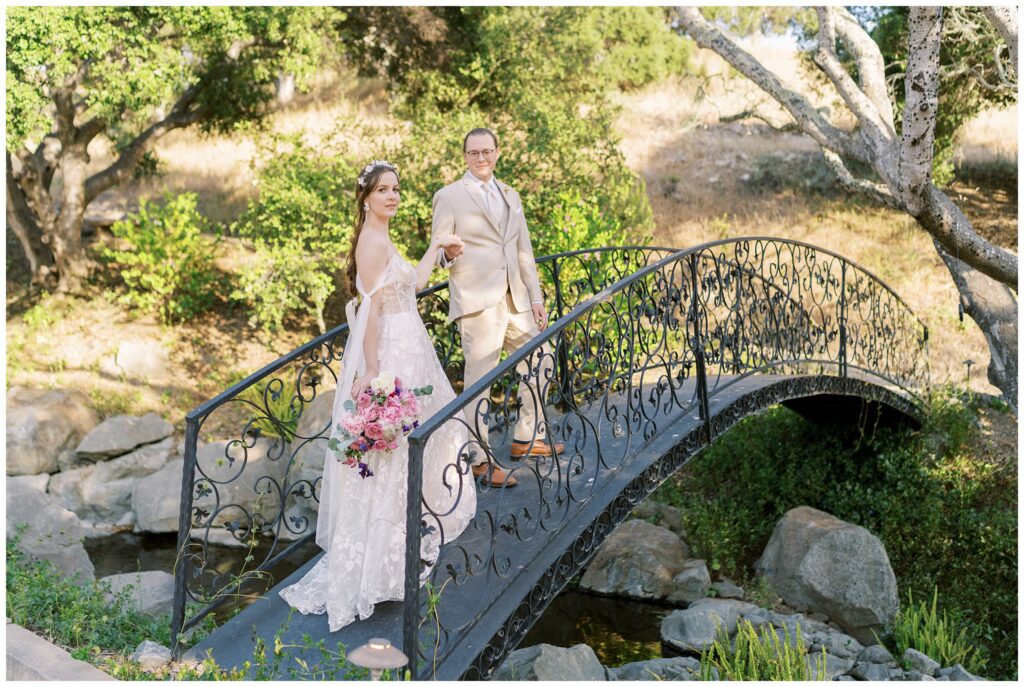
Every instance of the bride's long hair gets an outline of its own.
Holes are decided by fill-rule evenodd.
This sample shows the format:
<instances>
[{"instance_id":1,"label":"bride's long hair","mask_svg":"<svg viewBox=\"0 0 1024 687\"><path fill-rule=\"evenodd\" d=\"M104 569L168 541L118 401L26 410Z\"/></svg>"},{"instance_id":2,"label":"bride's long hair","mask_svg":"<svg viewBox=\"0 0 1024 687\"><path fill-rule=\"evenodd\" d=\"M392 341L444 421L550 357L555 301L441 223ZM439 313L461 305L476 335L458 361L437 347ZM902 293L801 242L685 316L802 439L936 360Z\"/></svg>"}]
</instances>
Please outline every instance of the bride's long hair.
<instances>
[{"instance_id":1,"label":"bride's long hair","mask_svg":"<svg viewBox=\"0 0 1024 687\"><path fill-rule=\"evenodd\" d=\"M359 239L366 217L365 203L367 198L376 186L382 175L387 172L393 172L399 178L398 171L395 166L388 162L379 160L375 160L365 167L357 179L356 186L356 212L350 247L347 258L346 271L350 293L358 295L356 284L357 268L355 254Z\"/></svg>"}]
</instances>

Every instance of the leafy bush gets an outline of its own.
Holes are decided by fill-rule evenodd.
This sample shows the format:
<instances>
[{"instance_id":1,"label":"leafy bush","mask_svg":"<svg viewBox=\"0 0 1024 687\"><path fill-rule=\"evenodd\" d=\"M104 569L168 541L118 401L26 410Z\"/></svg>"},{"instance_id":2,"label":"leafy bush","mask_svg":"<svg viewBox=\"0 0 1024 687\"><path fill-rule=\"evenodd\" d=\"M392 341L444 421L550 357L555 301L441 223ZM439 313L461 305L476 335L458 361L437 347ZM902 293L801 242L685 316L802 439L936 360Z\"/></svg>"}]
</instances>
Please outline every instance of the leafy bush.
<instances>
[{"instance_id":1,"label":"leafy bush","mask_svg":"<svg viewBox=\"0 0 1024 687\"><path fill-rule=\"evenodd\" d=\"M111 228L113 235L128 244L124 249L105 248L102 253L104 258L119 267L125 290L119 299L123 303L158 314L165 323L180 322L208 310L215 302L221 285L215 272L216 242L203 234L208 228L205 220L196 208L197 196L193 193L174 195L166 193L161 204L151 204L142 199L138 213L117 222Z\"/></svg>"},{"instance_id":2,"label":"leafy bush","mask_svg":"<svg viewBox=\"0 0 1024 687\"><path fill-rule=\"evenodd\" d=\"M36 631L55 644L74 649L99 646L112 651L132 653L139 643L147 639L167 645L170 640L170 626L168 617L152 618L138 613L131 606L130 591L122 591L111 603L103 594L110 591L109 584L92 581L80 586L66 578L47 561L30 561L18 547L19 536L7 540L6 595L7 613L13 622Z\"/></svg>"},{"instance_id":3,"label":"leafy bush","mask_svg":"<svg viewBox=\"0 0 1024 687\"><path fill-rule=\"evenodd\" d=\"M769 626L761 628L760 636L749 621L743 620L738 624L734 647L725 631L720 628L719 635L711 646L701 653L701 680L750 681L805 681L826 679L824 650L812 664L798 624L795 641L791 641L788 628L783 628L783 637L776 628Z\"/></svg>"},{"instance_id":4,"label":"leafy bush","mask_svg":"<svg viewBox=\"0 0 1024 687\"><path fill-rule=\"evenodd\" d=\"M266 140L254 169L259 187L259 198L249 204L232 229L240 236L251 240L256 248L256 260L242 272L231 298L248 304L253 325L277 332L288 315L306 313L315 317L321 332L325 331L324 308L343 271L343 256L348 250L354 216L354 187L357 170L356 163L349 161L347 147L328 144L315 149L305 144L297 136Z\"/></svg>"},{"instance_id":5,"label":"leafy bush","mask_svg":"<svg viewBox=\"0 0 1024 687\"><path fill-rule=\"evenodd\" d=\"M940 617L938 610L938 590L935 586L931 606L923 601L914 604L912 591L907 594L907 601L899 612L892 626L892 637L898 655L902 655L908 648L916 649L937 661L943 666L950 666L960 664L969 672L977 675L982 671L986 662L966 639L967 628L963 626L957 634L954 625L944 608Z\"/></svg>"},{"instance_id":6,"label":"leafy bush","mask_svg":"<svg viewBox=\"0 0 1024 687\"><path fill-rule=\"evenodd\" d=\"M882 540L903 593L939 588L951 614L967 627L966 637L988 661L988 677L1006 679L1016 674L1017 538L1017 479L1013 468L1001 468L974 457L971 446L977 431L974 400L950 388L933 393L928 418L922 430L851 428L809 422L781 406L744 421L719 438L655 494L655 498L680 508L685 526L701 556L734 578L750 579L754 565L782 514L795 507L806 504L868 529Z\"/></svg>"}]
</instances>

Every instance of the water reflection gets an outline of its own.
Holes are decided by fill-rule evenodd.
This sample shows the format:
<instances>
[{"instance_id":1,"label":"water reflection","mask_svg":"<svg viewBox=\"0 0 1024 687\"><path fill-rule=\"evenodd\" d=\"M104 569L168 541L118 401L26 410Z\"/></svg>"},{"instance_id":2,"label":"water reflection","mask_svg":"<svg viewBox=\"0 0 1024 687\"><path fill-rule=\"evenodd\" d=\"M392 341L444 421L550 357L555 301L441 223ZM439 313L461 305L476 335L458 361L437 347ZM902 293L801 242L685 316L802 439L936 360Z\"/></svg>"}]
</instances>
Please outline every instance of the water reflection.
<instances>
[{"instance_id":1,"label":"water reflection","mask_svg":"<svg viewBox=\"0 0 1024 687\"><path fill-rule=\"evenodd\" d=\"M176 556L177 535L173 533L163 534L147 534L122 533L104 537L86 540L84 545L94 566L97 579L110 575L133 572L158 570L173 574ZM288 576L320 551L315 543L311 542L295 551L270 569L269 587L264 587L264 581L243 586L242 593L214 612L218 620L226 620L234 609L245 607L274 585ZM209 544L207 548L208 566L221 571L238 570L249 553L249 549ZM269 542L256 547L253 553L255 560L262 560L269 550Z\"/></svg>"},{"instance_id":2,"label":"water reflection","mask_svg":"<svg viewBox=\"0 0 1024 687\"><path fill-rule=\"evenodd\" d=\"M521 648L543 643L566 647L586 642L592 649L605 667L614 667L627 663L661 657L660 623L673 609L665 606L617 598L603 597L568 589L555 599L520 644Z\"/></svg>"}]
</instances>

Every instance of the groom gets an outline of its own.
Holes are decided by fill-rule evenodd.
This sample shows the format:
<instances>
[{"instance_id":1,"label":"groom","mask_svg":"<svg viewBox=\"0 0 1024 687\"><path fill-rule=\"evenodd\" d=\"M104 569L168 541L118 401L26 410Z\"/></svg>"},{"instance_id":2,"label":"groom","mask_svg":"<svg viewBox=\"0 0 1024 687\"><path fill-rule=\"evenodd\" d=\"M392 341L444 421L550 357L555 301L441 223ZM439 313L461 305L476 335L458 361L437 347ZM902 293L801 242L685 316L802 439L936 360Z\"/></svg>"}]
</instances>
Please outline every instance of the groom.
<instances>
[{"instance_id":1,"label":"groom","mask_svg":"<svg viewBox=\"0 0 1024 687\"><path fill-rule=\"evenodd\" d=\"M517 191L492 176L500 151L496 136L489 129L477 128L465 135L463 150L467 171L462 178L438 191L433 198L432 239L456 233L465 245L450 246L438 252L438 264L449 269L450 302L449 321L458 321L465 357L464 387L468 388L498 364L501 351L514 352L547 326L547 317L523 207ZM510 454L514 460L529 456L551 456L553 447L546 439L546 428L536 415L543 402L536 387L551 377L551 356L542 354L539 376L531 378L533 384L519 383L520 410ZM486 485L513 487L517 481L483 455L479 455L472 472ZM486 391L466 407L466 421L473 427L479 402L490 395ZM554 452L562 452L564 445L555 443Z\"/></svg>"}]
</instances>

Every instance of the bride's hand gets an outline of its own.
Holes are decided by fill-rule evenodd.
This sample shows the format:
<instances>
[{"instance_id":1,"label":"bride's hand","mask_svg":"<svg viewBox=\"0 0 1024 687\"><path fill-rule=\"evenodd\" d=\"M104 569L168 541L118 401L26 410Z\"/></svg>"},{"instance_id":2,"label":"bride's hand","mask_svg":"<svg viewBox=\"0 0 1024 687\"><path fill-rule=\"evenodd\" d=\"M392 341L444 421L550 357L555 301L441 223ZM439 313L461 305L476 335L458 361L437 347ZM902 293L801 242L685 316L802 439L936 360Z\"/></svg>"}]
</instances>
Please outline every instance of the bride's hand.
<instances>
[{"instance_id":1,"label":"bride's hand","mask_svg":"<svg viewBox=\"0 0 1024 687\"><path fill-rule=\"evenodd\" d=\"M373 373L367 372L367 373L355 380L352 385L351 394L352 398L355 399L364 391L370 388L370 383L373 378L377 376L377 373Z\"/></svg>"},{"instance_id":2,"label":"bride's hand","mask_svg":"<svg viewBox=\"0 0 1024 687\"><path fill-rule=\"evenodd\" d=\"M454 259L463 253L464 243L458 235L452 234L450 235L441 237L436 240L436 247L445 249L445 255L448 260Z\"/></svg>"}]
</instances>

